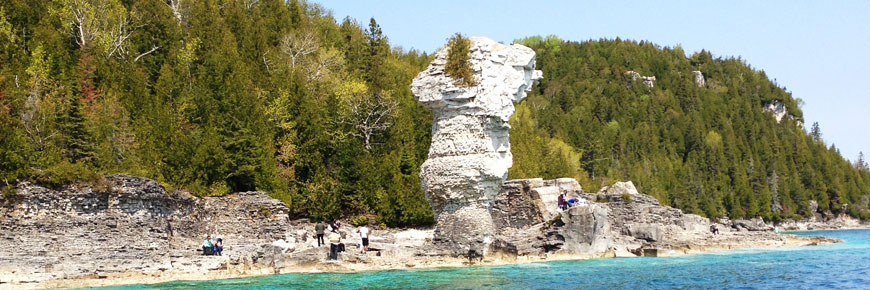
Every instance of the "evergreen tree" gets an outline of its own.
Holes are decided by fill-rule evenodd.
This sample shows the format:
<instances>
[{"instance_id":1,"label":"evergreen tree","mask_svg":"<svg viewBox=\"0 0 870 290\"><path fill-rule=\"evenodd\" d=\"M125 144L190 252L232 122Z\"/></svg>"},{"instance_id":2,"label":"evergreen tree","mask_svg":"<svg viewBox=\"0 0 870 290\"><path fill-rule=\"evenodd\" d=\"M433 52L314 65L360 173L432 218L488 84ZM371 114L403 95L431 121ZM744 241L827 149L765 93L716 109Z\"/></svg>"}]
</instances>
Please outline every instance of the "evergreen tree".
<instances>
[{"instance_id":1,"label":"evergreen tree","mask_svg":"<svg viewBox=\"0 0 870 290\"><path fill-rule=\"evenodd\" d=\"M66 110L60 119L61 129L64 139L65 157L72 162L91 162L94 155L93 148L93 138L91 133L86 125L85 117L82 112L82 104L78 97L72 97Z\"/></svg>"},{"instance_id":2,"label":"evergreen tree","mask_svg":"<svg viewBox=\"0 0 870 290\"><path fill-rule=\"evenodd\" d=\"M818 122L814 122L811 128L810 135L815 142L822 142L822 135Z\"/></svg>"},{"instance_id":3,"label":"evergreen tree","mask_svg":"<svg viewBox=\"0 0 870 290\"><path fill-rule=\"evenodd\" d=\"M859 152L858 159L855 161L854 168L860 171L867 171L868 169L868 165L865 159L863 152Z\"/></svg>"}]
</instances>

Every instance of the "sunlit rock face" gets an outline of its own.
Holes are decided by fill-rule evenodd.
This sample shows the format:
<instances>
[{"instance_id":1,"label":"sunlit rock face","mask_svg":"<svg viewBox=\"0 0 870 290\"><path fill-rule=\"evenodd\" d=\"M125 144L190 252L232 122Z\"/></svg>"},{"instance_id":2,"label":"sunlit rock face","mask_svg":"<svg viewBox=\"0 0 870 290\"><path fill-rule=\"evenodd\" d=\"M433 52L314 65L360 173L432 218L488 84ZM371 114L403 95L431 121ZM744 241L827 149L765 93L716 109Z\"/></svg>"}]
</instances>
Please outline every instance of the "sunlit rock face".
<instances>
[{"instance_id":1,"label":"sunlit rock face","mask_svg":"<svg viewBox=\"0 0 870 290\"><path fill-rule=\"evenodd\" d=\"M763 103L763 110L773 114L778 124L787 114L788 116L788 111L783 102L776 100L771 101Z\"/></svg>"},{"instance_id":2,"label":"sunlit rock face","mask_svg":"<svg viewBox=\"0 0 870 290\"><path fill-rule=\"evenodd\" d=\"M506 177L512 162L508 132L510 116L514 113L514 103L523 99L535 80L541 79L541 72L535 69L535 54L532 49L518 44L510 45L501 44L487 38L471 38L471 61L476 81L476 86L464 87L444 71L448 52L446 47L438 51L431 64L412 81L411 89L418 101L434 113L432 132L432 141L427 159L422 166L420 175L423 189L437 219L434 242L443 249L457 255L485 255L493 239L494 228L490 212L493 201Z\"/></svg>"}]
</instances>

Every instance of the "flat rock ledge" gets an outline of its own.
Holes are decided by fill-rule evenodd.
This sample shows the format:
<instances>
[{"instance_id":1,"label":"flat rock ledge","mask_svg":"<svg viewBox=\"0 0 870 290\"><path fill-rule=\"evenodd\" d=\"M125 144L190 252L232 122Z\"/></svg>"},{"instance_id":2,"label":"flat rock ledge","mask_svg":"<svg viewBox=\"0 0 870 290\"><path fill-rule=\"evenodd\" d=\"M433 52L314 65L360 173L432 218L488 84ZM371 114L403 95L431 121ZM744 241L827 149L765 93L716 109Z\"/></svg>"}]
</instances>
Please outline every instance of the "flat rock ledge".
<instances>
[{"instance_id":1,"label":"flat rock ledge","mask_svg":"<svg viewBox=\"0 0 870 290\"><path fill-rule=\"evenodd\" d=\"M313 224L305 220L290 220L286 205L262 192L247 192L218 197L197 197L181 191L168 191L158 183L148 179L123 175L106 176L106 184L100 188L90 186L50 188L28 183L20 183L14 196L0 199L0 289L55 288L154 283L176 280L207 280L287 273L345 272L417 268L512 264L573 259L644 256L670 256L733 249L817 245L838 242L834 239L777 234L767 230L752 231L720 224L721 235L711 235L707 219L662 206L653 197L633 193L629 202L622 200L624 194L584 193L574 179L541 180L536 179L506 181L493 202L492 218L497 230L488 255L473 257L449 255L433 250L434 229L376 229L372 235L370 252L362 253L349 225L342 229L348 251L341 254L338 261L326 261L328 247L316 247ZM202 256L198 249L206 234L219 234L225 237L225 256ZM587 204L562 211L555 207L555 198L560 190L569 191L571 196L588 200Z\"/></svg>"}]
</instances>

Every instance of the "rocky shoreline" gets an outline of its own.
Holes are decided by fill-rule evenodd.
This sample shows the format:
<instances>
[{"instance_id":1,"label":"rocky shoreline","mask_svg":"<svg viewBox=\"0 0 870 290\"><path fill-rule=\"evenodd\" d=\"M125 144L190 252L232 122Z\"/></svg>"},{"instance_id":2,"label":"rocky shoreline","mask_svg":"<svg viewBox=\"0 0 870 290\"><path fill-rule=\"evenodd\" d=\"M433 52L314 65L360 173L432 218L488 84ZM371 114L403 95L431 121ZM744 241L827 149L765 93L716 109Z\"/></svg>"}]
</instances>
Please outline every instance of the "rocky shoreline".
<instances>
[{"instance_id":1,"label":"rocky shoreline","mask_svg":"<svg viewBox=\"0 0 870 290\"><path fill-rule=\"evenodd\" d=\"M583 192L573 179L543 180L539 179L513 180L505 183L495 200L492 217L498 231L487 256L451 255L433 246L434 229L375 229L372 238L372 251L360 253L352 225L342 229L348 251L341 254L338 261L326 261L327 247L318 248L313 238L313 224L305 220L290 220L286 205L262 192L237 193L221 197L197 197L181 191L167 191L156 182L143 178L121 175L107 176L105 187L71 186L55 189L28 183L19 183L16 194L0 201L0 288L58 288L165 282L175 280L222 279L288 273L344 272L479 265L497 265L575 259L645 256L671 256L732 249L814 245L838 242L834 239L777 234L767 230L757 230L721 225L721 235L711 235L707 219L662 206L651 197L637 193L628 193L632 201L621 200L626 192L614 189L593 194ZM223 234L226 238L225 256L201 256L198 250L205 234ZM589 204L561 211L549 200L563 190L590 200Z\"/></svg>"}]
</instances>

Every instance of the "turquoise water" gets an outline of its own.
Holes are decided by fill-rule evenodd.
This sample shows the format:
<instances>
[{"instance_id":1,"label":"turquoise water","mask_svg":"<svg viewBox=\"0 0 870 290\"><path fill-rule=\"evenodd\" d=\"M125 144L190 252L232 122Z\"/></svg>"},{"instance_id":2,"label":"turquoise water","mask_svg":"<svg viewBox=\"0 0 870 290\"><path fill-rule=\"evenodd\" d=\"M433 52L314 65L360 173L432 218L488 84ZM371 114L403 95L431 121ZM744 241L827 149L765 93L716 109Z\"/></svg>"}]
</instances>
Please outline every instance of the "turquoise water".
<instances>
[{"instance_id":1,"label":"turquoise water","mask_svg":"<svg viewBox=\"0 0 870 290\"><path fill-rule=\"evenodd\" d=\"M124 290L137 289L356 289L361 288L384 289L567 289L743 289L870 289L870 230L795 232L800 235L819 235L842 239L846 242L831 245L760 250L742 250L719 253L665 258L626 258L555 262L502 266L374 272L346 274L327 273L278 275L254 278L207 281L182 281L157 284L99 288Z\"/></svg>"}]
</instances>

